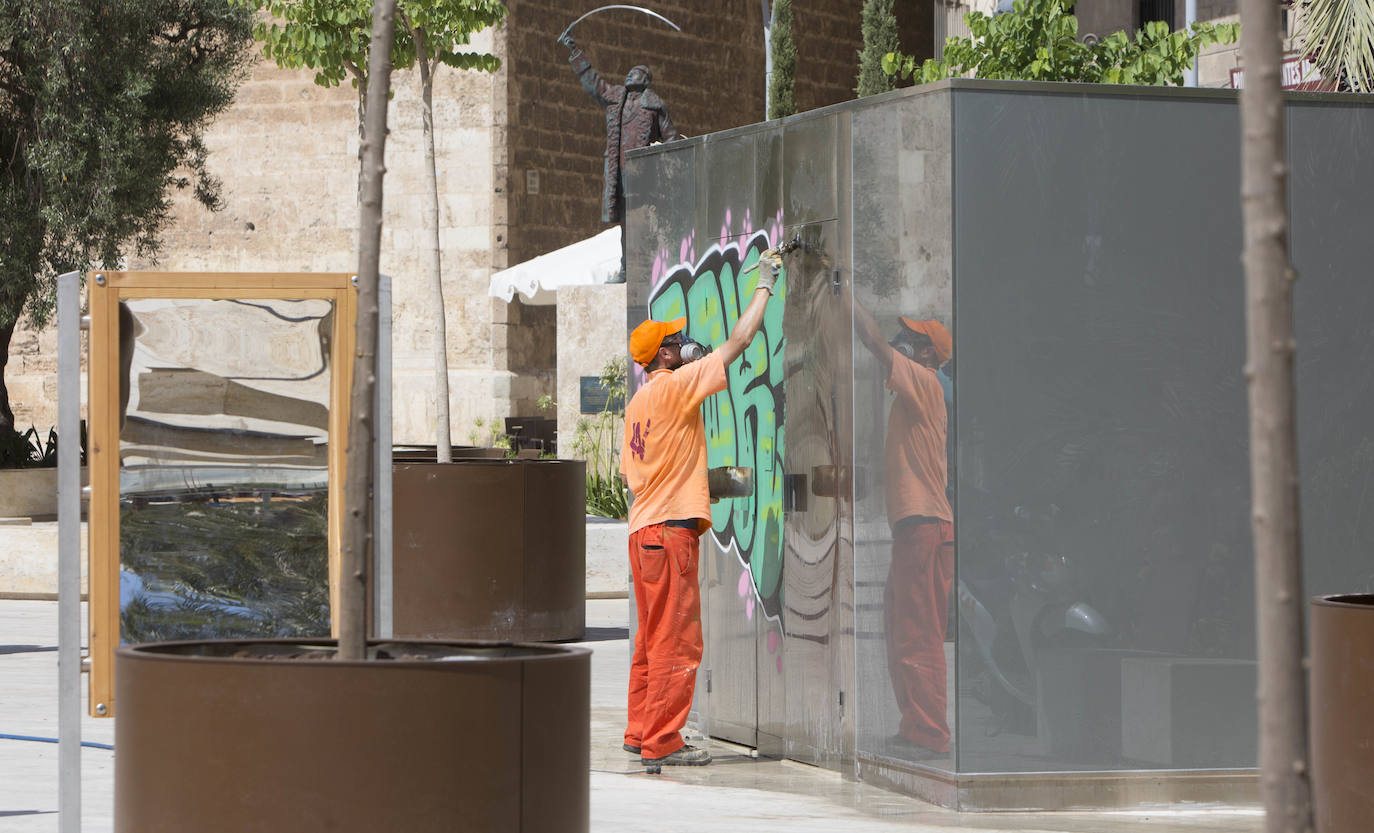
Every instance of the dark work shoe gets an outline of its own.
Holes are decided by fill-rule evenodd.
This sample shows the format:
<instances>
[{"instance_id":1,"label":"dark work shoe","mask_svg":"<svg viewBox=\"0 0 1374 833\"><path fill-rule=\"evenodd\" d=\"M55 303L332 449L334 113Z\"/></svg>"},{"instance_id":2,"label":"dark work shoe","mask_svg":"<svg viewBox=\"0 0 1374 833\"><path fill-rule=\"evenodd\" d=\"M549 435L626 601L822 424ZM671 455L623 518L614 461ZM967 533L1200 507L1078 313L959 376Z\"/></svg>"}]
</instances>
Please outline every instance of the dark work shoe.
<instances>
[{"instance_id":1,"label":"dark work shoe","mask_svg":"<svg viewBox=\"0 0 1374 833\"><path fill-rule=\"evenodd\" d=\"M637 755L641 754L641 747L636 745L632 745L628 743L623 743L621 748L625 751L632 754Z\"/></svg>"},{"instance_id":2,"label":"dark work shoe","mask_svg":"<svg viewBox=\"0 0 1374 833\"><path fill-rule=\"evenodd\" d=\"M949 757L949 752L933 749L911 740L899 734L890 737L887 742L888 751L906 760L915 761Z\"/></svg>"},{"instance_id":3,"label":"dark work shoe","mask_svg":"<svg viewBox=\"0 0 1374 833\"><path fill-rule=\"evenodd\" d=\"M652 768L666 765L695 766L705 765L711 763L711 754L705 750L688 745L682 747L669 755L657 758L641 757L641 764Z\"/></svg>"}]
</instances>

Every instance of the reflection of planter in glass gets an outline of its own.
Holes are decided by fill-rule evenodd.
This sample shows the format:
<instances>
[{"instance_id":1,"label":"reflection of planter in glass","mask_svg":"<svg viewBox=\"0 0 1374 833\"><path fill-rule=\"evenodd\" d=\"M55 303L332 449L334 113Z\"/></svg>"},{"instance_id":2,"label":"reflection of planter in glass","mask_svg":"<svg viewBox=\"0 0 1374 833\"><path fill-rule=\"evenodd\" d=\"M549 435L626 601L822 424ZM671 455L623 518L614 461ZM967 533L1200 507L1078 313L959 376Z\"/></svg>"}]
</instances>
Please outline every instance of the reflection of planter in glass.
<instances>
[{"instance_id":1,"label":"reflection of planter in glass","mask_svg":"<svg viewBox=\"0 0 1374 833\"><path fill-rule=\"evenodd\" d=\"M571 460L456 460L451 464L396 462L393 466L394 543L393 550L394 602L394 633L399 637L467 638L536 641L580 639L585 632L585 463Z\"/></svg>"},{"instance_id":2,"label":"reflection of planter in glass","mask_svg":"<svg viewBox=\"0 0 1374 833\"><path fill-rule=\"evenodd\" d=\"M324 636L330 631L325 492L318 491L296 494L171 496L125 500L120 504L120 632L123 643L186 639Z\"/></svg>"},{"instance_id":3,"label":"reflection of planter in glass","mask_svg":"<svg viewBox=\"0 0 1374 833\"><path fill-rule=\"evenodd\" d=\"M372 642L369 653L379 657L361 662L338 662L329 641L225 641L147 645L118 650L115 830L124 833L318 829L420 833L458 829L574 833L588 828L589 702L590 653L584 649L538 645Z\"/></svg>"},{"instance_id":4,"label":"reflection of planter in glass","mask_svg":"<svg viewBox=\"0 0 1374 833\"><path fill-rule=\"evenodd\" d=\"M1374 594L1314 596L1310 608L1310 647L1311 727L1314 797L1317 829L1325 833L1355 833L1368 830L1374 814L1374 713L1369 706L1374 687Z\"/></svg>"}]
</instances>

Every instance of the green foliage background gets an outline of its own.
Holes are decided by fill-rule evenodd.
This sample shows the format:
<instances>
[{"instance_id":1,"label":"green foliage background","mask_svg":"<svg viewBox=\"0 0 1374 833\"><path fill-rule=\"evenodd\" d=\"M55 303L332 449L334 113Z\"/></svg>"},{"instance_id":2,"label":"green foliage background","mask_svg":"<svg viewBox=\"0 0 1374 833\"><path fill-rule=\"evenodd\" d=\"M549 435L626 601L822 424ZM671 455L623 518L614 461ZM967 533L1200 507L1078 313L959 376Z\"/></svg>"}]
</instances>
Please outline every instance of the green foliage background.
<instances>
[{"instance_id":1,"label":"green foliage background","mask_svg":"<svg viewBox=\"0 0 1374 833\"><path fill-rule=\"evenodd\" d=\"M1234 43L1239 37L1239 24L1194 23L1189 31L1173 31L1163 22L1148 22L1131 37L1119 31L1091 45L1078 40L1078 20L1071 12L1075 0L1016 0L1012 12L993 16L974 11L964 17L973 36L948 38L942 59L928 59L918 64L915 58L894 52L883 57L884 71L904 78L915 77L920 84L961 76L984 79L1066 81L1146 85L1182 85L1184 73L1203 48L1218 43Z\"/></svg>"},{"instance_id":2,"label":"green foliage background","mask_svg":"<svg viewBox=\"0 0 1374 833\"><path fill-rule=\"evenodd\" d=\"M794 95L797 55L792 33L793 18L791 0L773 0L773 18L769 45L772 61L772 75L769 81L769 119L780 118L794 114L796 110Z\"/></svg>"},{"instance_id":3,"label":"green foliage background","mask_svg":"<svg viewBox=\"0 0 1374 833\"><path fill-rule=\"evenodd\" d=\"M1369 0L1308 0L1301 4L1301 16L1297 36L1303 45L1303 54L1312 55L1322 78L1338 81L1339 89L1365 93L1374 92L1374 3Z\"/></svg>"},{"instance_id":4,"label":"green foliage background","mask_svg":"<svg viewBox=\"0 0 1374 833\"><path fill-rule=\"evenodd\" d=\"M348 78L360 94L365 90L372 18L370 0L232 0L244 8L266 13L271 18L257 23L253 29L254 37L263 42L263 53L282 68L315 70L315 84L332 88ZM495 71L501 63L494 55L464 49L473 34L501 21L507 9L497 0L402 0L398 4L398 23L391 51L393 70L413 68L419 51L411 27L423 32L427 52L434 62L455 68Z\"/></svg>"},{"instance_id":5,"label":"green foliage background","mask_svg":"<svg viewBox=\"0 0 1374 833\"><path fill-rule=\"evenodd\" d=\"M158 247L158 234L171 218L170 192L188 189L199 203L212 210L219 206L219 184L209 171L203 133L214 116L228 108L252 61L251 20L246 10L221 0L0 0L0 255L0 365L4 364L15 323L25 313L38 328L46 324L55 304L56 276L67 271L117 266L121 254L153 255ZM7 391L0 383L0 428L12 427Z\"/></svg>"},{"instance_id":6,"label":"green foliage background","mask_svg":"<svg viewBox=\"0 0 1374 833\"><path fill-rule=\"evenodd\" d=\"M894 88L893 78L883 70L883 59L885 55L896 52L899 47L897 23L893 8L894 0L865 0L862 11L862 28L863 48L858 52L859 64L856 92L859 97L885 92Z\"/></svg>"}]
</instances>

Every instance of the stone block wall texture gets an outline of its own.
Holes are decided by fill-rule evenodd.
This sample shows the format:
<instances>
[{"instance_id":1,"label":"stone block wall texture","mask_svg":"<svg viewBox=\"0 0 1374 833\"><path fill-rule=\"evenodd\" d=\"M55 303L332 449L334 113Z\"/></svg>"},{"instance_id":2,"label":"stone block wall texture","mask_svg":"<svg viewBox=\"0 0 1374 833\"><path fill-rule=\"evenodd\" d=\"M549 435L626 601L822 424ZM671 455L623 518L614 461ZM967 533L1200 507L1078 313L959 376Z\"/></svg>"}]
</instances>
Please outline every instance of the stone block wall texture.
<instances>
[{"instance_id":1,"label":"stone block wall texture","mask_svg":"<svg viewBox=\"0 0 1374 833\"><path fill-rule=\"evenodd\" d=\"M793 0L793 35L797 50L797 82L795 100L799 113L853 99L857 82L858 53L862 46L861 20L862 0L844 0L837 2L822 0ZM934 9L933 0L898 0L894 5L901 51L923 59L933 56Z\"/></svg>"},{"instance_id":2,"label":"stone block wall texture","mask_svg":"<svg viewBox=\"0 0 1374 833\"><path fill-rule=\"evenodd\" d=\"M583 89L569 67L567 50L554 41L566 26L594 5L580 0L519 0L512 2L506 27L507 53L509 261L514 264L597 233L607 226L601 222L602 164L606 132L604 110ZM653 74L652 87L665 102L678 130L691 137L764 119L764 62L760 4L719 0L667 0L652 7L682 27L682 33L647 15L623 10L604 11L581 22L572 34L599 73L610 83L620 83L633 65L648 64ZM538 177L538 193L528 186L531 173Z\"/></svg>"},{"instance_id":3,"label":"stone block wall texture","mask_svg":"<svg viewBox=\"0 0 1374 833\"><path fill-rule=\"evenodd\" d=\"M224 210L212 214L179 196L174 223L163 235L163 248L157 260L130 259L129 268L177 271L351 271L357 267L357 94L349 85L328 89L314 85L311 73L282 70L264 60L238 92L234 106L216 121L207 136L212 169L223 181ZM477 415L490 415L501 375L493 372L492 307L485 290L492 267L493 102L497 76L444 69L437 73L435 83L436 162L440 197L439 225L454 431ZM390 108L381 268L393 281L393 359L394 431L397 442L433 442L433 308L423 264L428 233L423 222L425 184L418 74L400 71L393 76L394 99ZM493 34L485 32L474 45L480 49L493 49Z\"/></svg>"},{"instance_id":4,"label":"stone block wall texture","mask_svg":"<svg viewBox=\"0 0 1374 833\"><path fill-rule=\"evenodd\" d=\"M590 236L606 227L600 220L602 157L605 146L604 112L582 88L568 66L566 49L554 42L559 33L590 6L582 0L515 0L506 26L509 123L509 257L512 264ZM761 4L729 0L663 0L652 7L682 27L681 33L646 15L618 10L594 15L578 25L573 34L599 73L611 83L623 83L625 73L635 64L647 64L653 72L652 88L665 100L674 123L683 135L698 136L765 119L765 48ZM794 0L794 32L798 53L796 102L802 111L854 98L862 0ZM929 54L932 0L899 3L900 38L922 54ZM538 175L538 194L530 193L529 174Z\"/></svg>"},{"instance_id":5,"label":"stone block wall texture","mask_svg":"<svg viewBox=\"0 0 1374 833\"><path fill-rule=\"evenodd\" d=\"M627 357L624 311L627 303L626 284L610 284L601 286L566 287L558 290L557 309L558 327L557 364L559 371L556 394L559 447L560 457L586 457L572 450L580 416L580 377L598 377L609 360ZM602 454L618 453L623 439L623 432L615 430L602 446Z\"/></svg>"},{"instance_id":6,"label":"stone block wall texture","mask_svg":"<svg viewBox=\"0 0 1374 833\"><path fill-rule=\"evenodd\" d=\"M473 45L504 58L497 75L439 70L434 95L440 198L440 217L453 435L461 439L476 418L534 414L538 395L555 392L559 315L555 308L500 302L486 295L490 273L599 232L604 116L570 72L566 51L554 41L565 26L593 5L582 0L509 0L510 15L502 28L480 35ZM348 271L355 268L358 227L356 93L348 86L326 90L313 84L310 72L281 70L263 61L207 135L212 170L223 180L224 211L212 214L180 195L158 258L131 258L126 268L177 271ZM764 45L761 3L739 0L664 0L653 7L683 28L681 34L639 12L611 11L588 18L574 32L599 70L616 83L633 64L647 63L680 131L694 136L760 121L765 117ZM422 267L426 235L421 214L424 189L417 76L399 71L390 112L382 267L394 280L394 434L397 442L432 442L433 320ZM799 108L809 109L853 98L862 0L795 0ZM19 424L56 422L54 333L20 330L7 374ZM928 55L932 16L931 0L898 2L902 48ZM595 321L623 340L623 322L618 314Z\"/></svg>"}]
</instances>

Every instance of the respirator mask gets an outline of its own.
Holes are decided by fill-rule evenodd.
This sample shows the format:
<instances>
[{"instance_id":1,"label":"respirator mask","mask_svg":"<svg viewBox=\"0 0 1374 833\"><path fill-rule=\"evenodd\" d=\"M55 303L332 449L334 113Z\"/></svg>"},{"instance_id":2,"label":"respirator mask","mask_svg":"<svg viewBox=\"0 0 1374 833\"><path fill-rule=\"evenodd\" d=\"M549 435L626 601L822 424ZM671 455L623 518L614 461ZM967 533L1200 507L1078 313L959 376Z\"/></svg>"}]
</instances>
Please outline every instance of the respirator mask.
<instances>
[{"instance_id":1,"label":"respirator mask","mask_svg":"<svg viewBox=\"0 0 1374 833\"><path fill-rule=\"evenodd\" d=\"M680 332L664 340L665 344L679 345L679 355L684 363L691 363L701 359L711 352L710 348L686 337Z\"/></svg>"},{"instance_id":2,"label":"respirator mask","mask_svg":"<svg viewBox=\"0 0 1374 833\"><path fill-rule=\"evenodd\" d=\"M688 340L683 342L680 351L680 356L685 363L689 363L697 361L703 358L712 351L709 348L695 341Z\"/></svg>"},{"instance_id":3,"label":"respirator mask","mask_svg":"<svg viewBox=\"0 0 1374 833\"><path fill-rule=\"evenodd\" d=\"M918 345L915 341L903 334L894 338L889 343L892 348L909 360L916 361L918 349L924 345Z\"/></svg>"}]
</instances>

